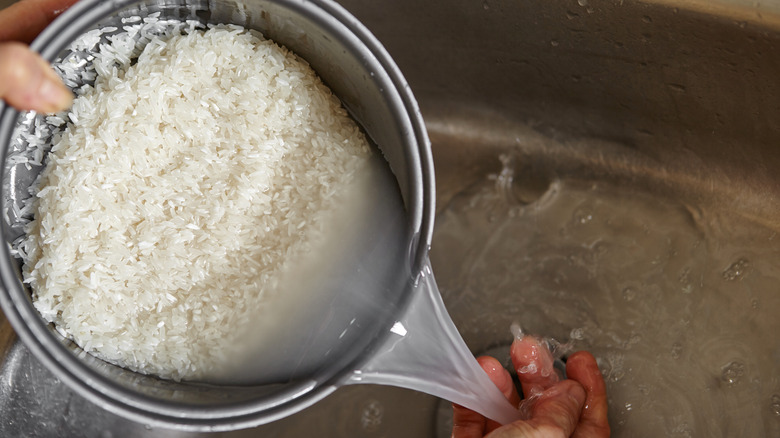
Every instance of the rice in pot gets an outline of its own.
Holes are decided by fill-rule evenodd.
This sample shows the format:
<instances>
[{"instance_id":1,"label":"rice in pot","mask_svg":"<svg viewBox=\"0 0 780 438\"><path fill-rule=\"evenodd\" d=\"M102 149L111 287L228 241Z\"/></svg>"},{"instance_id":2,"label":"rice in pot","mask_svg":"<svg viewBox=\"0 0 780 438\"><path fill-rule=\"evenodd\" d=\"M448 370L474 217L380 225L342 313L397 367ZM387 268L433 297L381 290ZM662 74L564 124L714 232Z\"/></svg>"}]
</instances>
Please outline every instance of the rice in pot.
<instances>
[{"instance_id":1,"label":"rice in pot","mask_svg":"<svg viewBox=\"0 0 780 438\"><path fill-rule=\"evenodd\" d=\"M273 42L236 26L215 26L205 30L178 31L169 36L152 38L135 62L97 63L95 86L83 88L69 115L71 123L53 146L36 188L35 215L17 249L23 260L25 281L31 285L35 308L63 334L97 357L133 370L174 379L197 379L207 374L224 359L224 346L236 328L256 317L273 294L283 265L308 250L323 213L339 207L333 199L371 155L367 140L337 100L305 62Z\"/></svg>"}]
</instances>

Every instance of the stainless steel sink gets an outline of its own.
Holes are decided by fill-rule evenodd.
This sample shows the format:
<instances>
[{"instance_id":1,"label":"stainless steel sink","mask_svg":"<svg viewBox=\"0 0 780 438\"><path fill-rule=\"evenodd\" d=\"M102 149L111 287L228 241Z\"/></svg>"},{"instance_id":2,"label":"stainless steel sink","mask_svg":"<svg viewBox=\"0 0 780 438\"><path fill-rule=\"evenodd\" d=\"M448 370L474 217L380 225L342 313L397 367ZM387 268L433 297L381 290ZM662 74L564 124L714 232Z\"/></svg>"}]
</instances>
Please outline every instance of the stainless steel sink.
<instances>
[{"instance_id":1,"label":"stainless steel sink","mask_svg":"<svg viewBox=\"0 0 780 438\"><path fill-rule=\"evenodd\" d=\"M551 337L573 349L589 349L597 356L609 386L610 418L615 436L780 436L780 294L780 252L777 248L780 210L780 5L754 1L500 0L396 0L391 2L343 0L343 4L383 42L406 76L421 105L434 148L437 183L437 222L431 258L447 306L473 352L501 352L511 340L509 325L516 321L529 331ZM198 435L150 428L121 419L79 398L44 370L18 342L2 318L0 394L0 436L180 437ZM390 387L346 387L304 412L261 428L210 436L396 436L413 437L448 436L448 405L428 396Z\"/></svg>"}]
</instances>

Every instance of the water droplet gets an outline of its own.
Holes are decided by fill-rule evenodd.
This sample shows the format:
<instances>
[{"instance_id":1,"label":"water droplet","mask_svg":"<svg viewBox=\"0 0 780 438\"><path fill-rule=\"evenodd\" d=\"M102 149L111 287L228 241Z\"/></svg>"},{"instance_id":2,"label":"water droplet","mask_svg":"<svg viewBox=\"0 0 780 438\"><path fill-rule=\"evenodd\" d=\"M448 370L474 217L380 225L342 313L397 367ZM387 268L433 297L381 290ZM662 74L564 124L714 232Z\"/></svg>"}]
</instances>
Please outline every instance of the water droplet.
<instances>
[{"instance_id":1,"label":"water droplet","mask_svg":"<svg viewBox=\"0 0 780 438\"><path fill-rule=\"evenodd\" d=\"M521 368L517 369L517 373L522 374L533 374L537 372L537 367L536 363L531 363Z\"/></svg>"},{"instance_id":2,"label":"water droplet","mask_svg":"<svg viewBox=\"0 0 780 438\"><path fill-rule=\"evenodd\" d=\"M381 425L384 412L384 407L378 400L371 400L363 407L361 418L361 425L365 431L373 431L378 429Z\"/></svg>"},{"instance_id":3,"label":"water droplet","mask_svg":"<svg viewBox=\"0 0 780 438\"><path fill-rule=\"evenodd\" d=\"M722 274L722 275L725 280L729 281L733 281L739 279L744 276L746 272L750 265L750 262L746 259L742 258L731 264Z\"/></svg>"},{"instance_id":4,"label":"water droplet","mask_svg":"<svg viewBox=\"0 0 780 438\"><path fill-rule=\"evenodd\" d=\"M580 6L585 7L588 5L588 0L577 0L577 2Z\"/></svg>"},{"instance_id":5,"label":"water droplet","mask_svg":"<svg viewBox=\"0 0 780 438\"><path fill-rule=\"evenodd\" d=\"M642 17L642 21L646 23L652 23L653 19L649 16L646 15Z\"/></svg>"},{"instance_id":6,"label":"water droplet","mask_svg":"<svg viewBox=\"0 0 780 438\"><path fill-rule=\"evenodd\" d=\"M556 40L551 40L550 44L554 47L558 47L559 46L559 42Z\"/></svg>"},{"instance_id":7,"label":"water droplet","mask_svg":"<svg viewBox=\"0 0 780 438\"><path fill-rule=\"evenodd\" d=\"M576 328L571 330L570 334L570 338L576 340L583 340L584 338L584 329L582 328Z\"/></svg>"},{"instance_id":8,"label":"water droplet","mask_svg":"<svg viewBox=\"0 0 780 438\"><path fill-rule=\"evenodd\" d=\"M574 219L575 223L583 224L587 224L593 220L593 215L590 209L586 208L576 210L574 214Z\"/></svg>"},{"instance_id":9,"label":"water droplet","mask_svg":"<svg viewBox=\"0 0 780 438\"><path fill-rule=\"evenodd\" d=\"M489 5L487 1L483 1L482 5L484 10L489 10Z\"/></svg>"},{"instance_id":10,"label":"water droplet","mask_svg":"<svg viewBox=\"0 0 780 438\"><path fill-rule=\"evenodd\" d=\"M682 343L676 342L672 344L671 351L671 356L675 359L679 359L682 353L683 349L683 348L681 344Z\"/></svg>"},{"instance_id":11,"label":"water droplet","mask_svg":"<svg viewBox=\"0 0 780 438\"><path fill-rule=\"evenodd\" d=\"M607 354L607 361L608 365L604 368L608 373L606 380L613 382L617 382L622 379L625 375L624 366L624 357L620 354L615 352L611 352ZM601 364L598 365L601 367Z\"/></svg>"},{"instance_id":12,"label":"water droplet","mask_svg":"<svg viewBox=\"0 0 780 438\"><path fill-rule=\"evenodd\" d=\"M678 282L682 285L682 292L686 294L690 294L693 290L690 279L690 275L691 269L687 266L681 273L678 278Z\"/></svg>"},{"instance_id":13,"label":"water droplet","mask_svg":"<svg viewBox=\"0 0 780 438\"><path fill-rule=\"evenodd\" d=\"M771 409L775 416L780 416L780 395L776 394L773 394L771 398Z\"/></svg>"},{"instance_id":14,"label":"water droplet","mask_svg":"<svg viewBox=\"0 0 780 438\"><path fill-rule=\"evenodd\" d=\"M678 281L683 284L685 284L689 283L690 268L685 268L681 273L679 277L678 276Z\"/></svg>"},{"instance_id":15,"label":"water droplet","mask_svg":"<svg viewBox=\"0 0 780 438\"><path fill-rule=\"evenodd\" d=\"M567 18L570 20L572 20L580 16L576 13L571 11L567 11L566 14Z\"/></svg>"},{"instance_id":16,"label":"water droplet","mask_svg":"<svg viewBox=\"0 0 780 438\"><path fill-rule=\"evenodd\" d=\"M685 438L689 438L693 436L692 433L690 426L687 423L683 422L678 425L677 426L672 432L674 435L672 435L677 437L677 436Z\"/></svg>"},{"instance_id":17,"label":"water droplet","mask_svg":"<svg viewBox=\"0 0 780 438\"><path fill-rule=\"evenodd\" d=\"M626 411L631 411L633 407L632 408L632 403L625 403L625 407Z\"/></svg>"},{"instance_id":18,"label":"water droplet","mask_svg":"<svg viewBox=\"0 0 780 438\"><path fill-rule=\"evenodd\" d=\"M623 290L622 294L625 301L629 302L633 300L636 297L637 293L633 288L628 287Z\"/></svg>"},{"instance_id":19,"label":"water droplet","mask_svg":"<svg viewBox=\"0 0 780 438\"><path fill-rule=\"evenodd\" d=\"M588 6L586 9L586 12L589 14L593 14L595 11L592 7Z\"/></svg>"},{"instance_id":20,"label":"water droplet","mask_svg":"<svg viewBox=\"0 0 780 438\"><path fill-rule=\"evenodd\" d=\"M684 85L673 83L666 84L670 89L674 91L683 93L686 91L686 87Z\"/></svg>"},{"instance_id":21,"label":"water droplet","mask_svg":"<svg viewBox=\"0 0 780 438\"><path fill-rule=\"evenodd\" d=\"M734 384L738 382L745 372L745 365L738 361L734 361L725 365L722 369L721 377L723 381L729 384Z\"/></svg>"}]
</instances>

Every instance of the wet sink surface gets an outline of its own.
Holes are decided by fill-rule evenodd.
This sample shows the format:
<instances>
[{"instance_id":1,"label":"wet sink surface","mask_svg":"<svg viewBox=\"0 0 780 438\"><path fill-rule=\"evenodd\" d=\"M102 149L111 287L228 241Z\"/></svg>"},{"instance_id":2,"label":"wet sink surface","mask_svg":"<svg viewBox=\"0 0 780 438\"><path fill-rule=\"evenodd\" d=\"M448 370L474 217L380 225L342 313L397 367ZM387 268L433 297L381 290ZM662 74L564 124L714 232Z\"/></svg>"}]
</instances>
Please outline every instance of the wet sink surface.
<instances>
[{"instance_id":1,"label":"wet sink surface","mask_svg":"<svg viewBox=\"0 0 780 438\"><path fill-rule=\"evenodd\" d=\"M611 423L616 436L776 436L780 434L780 333L778 283L780 212L780 154L775 146L780 137L780 35L777 12L750 2L543 0L521 2L429 0L425 1L363 2L341 1L378 36L400 66L420 102L432 141L437 175L437 220L431 256L435 274L452 317L474 353L499 351L511 341L509 325L516 322L531 332L558 340L573 349L588 349L596 355L608 383ZM192 434L152 429L119 418L77 397L40 366L20 344L6 338L0 383L0 436L135 436L158 437L211 436L447 436L448 406L428 396L401 389L368 386L348 387L295 416L252 430L215 434Z\"/></svg>"}]
</instances>

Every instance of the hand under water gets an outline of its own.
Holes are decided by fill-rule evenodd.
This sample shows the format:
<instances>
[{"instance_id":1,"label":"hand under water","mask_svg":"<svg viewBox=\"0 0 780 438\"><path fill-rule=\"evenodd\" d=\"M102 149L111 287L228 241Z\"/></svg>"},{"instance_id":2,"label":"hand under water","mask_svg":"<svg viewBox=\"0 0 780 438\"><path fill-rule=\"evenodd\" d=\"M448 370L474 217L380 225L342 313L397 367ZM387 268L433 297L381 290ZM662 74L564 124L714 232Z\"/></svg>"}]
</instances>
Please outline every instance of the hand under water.
<instances>
[{"instance_id":1,"label":"hand under water","mask_svg":"<svg viewBox=\"0 0 780 438\"><path fill-rule=\"evenodd\" d=\"M0 11L0 97L12 106L20 110L32 110L50 113L59 111L68 107L73 99L72 93L64 86L59 78L47 63L37 54L29 49L25 44L30 42L60 13L75 2L75 0L22 0Z\"/></svg>"},{"instance_id":2,"label":"hand under water","mask_svg":"<svg viewBox=\"0 0 780 438\"><path fill-rule=\"evenodd\" d=\"M513 364L518 374L526 399L521 401L510 375L497 360L491 357L479 357L478 361L494 383L512 403L524 412L527 419L502 426L464 407L454 405L454 422L452 438L556 438L561 437L594 438L610 437L610 430L607 418L607 404L605 384L594 357L590 353L583 351L572 354L566 362L566 372L568 379L561 381L553 366L554 360L549 350L533 337L526 336L512 343L510 353Z\"/></svg>"}]
</instances>

